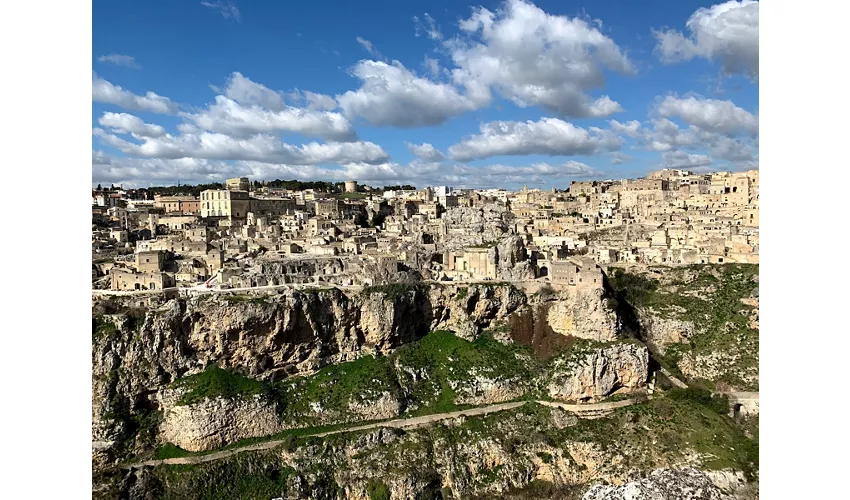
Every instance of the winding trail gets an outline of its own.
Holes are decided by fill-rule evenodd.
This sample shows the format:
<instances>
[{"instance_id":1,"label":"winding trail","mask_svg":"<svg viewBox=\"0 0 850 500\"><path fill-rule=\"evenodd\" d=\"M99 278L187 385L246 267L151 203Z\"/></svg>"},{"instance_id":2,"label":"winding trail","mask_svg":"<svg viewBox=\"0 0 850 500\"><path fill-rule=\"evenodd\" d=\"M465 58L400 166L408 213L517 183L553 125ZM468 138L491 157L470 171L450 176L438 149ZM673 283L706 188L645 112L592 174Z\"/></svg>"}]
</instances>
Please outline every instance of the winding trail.
<instances>
[{"instance_id":1,"label":"winding trail","mask_svg":"<svg viewBox=\"0 0 850 500\"><path fill-rule=\"evenodd\" d=\"M425 415L416 417L396 419L324 432L303 435L300 437L323 437L335 434L360 431L381 428L410 428L417 427L440 421L459 418L465 416L479 416L517 408L526 405L527 401L519 401L496 404L437 414ZM149 460L131 464L122 465L121 469L134 469L144 467L153 467L159 465L191 465L214 461L245 452L269 450L282 444L285 440L281 439L246 445L241 447L200 455L162 459ZM559 408L570 412L595 414L610 411L637 403L637 399L627 399L619 401L590 404L571 404L549 401L533 401L543 406Z\"/></svg>"}]
</instances>

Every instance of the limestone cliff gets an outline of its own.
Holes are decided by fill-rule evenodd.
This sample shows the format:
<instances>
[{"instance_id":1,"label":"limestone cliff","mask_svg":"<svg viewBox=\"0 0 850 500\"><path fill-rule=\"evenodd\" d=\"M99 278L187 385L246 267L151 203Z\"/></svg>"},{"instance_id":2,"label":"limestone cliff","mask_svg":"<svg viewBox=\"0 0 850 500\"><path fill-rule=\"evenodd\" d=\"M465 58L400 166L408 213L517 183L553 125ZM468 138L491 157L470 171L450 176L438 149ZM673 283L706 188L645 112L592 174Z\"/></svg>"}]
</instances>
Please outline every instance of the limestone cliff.
<instances>
[{"instance_id":1,"label":"limestone cliff","mask_svg":"<svg viewBox=\"0 0 850 500\"><path fill-rule=\"evenodd\" d=\"M496 321L503 321L526 302L525 294L511 286L476 286L468 287L391 285L348 294L335 289L316 291L286 290L276 294L249 296L219 294L158 301L141 308L124 298L95 299L93 306L93 364L92 427L96 465L131 450L118 450L123 439L135 431L134 419L142 413L165 410L161 395L175 379L199 372L211 364L259 379L271 380L312 372L327 365L356 359L368 354L384 354L420 338L433 329L448 329L470 339ZM176 422L190 422L199 414L213 414L207 408L174 410ZM214 417L209 425L225 430L242 417ZM236 405L245 416L262 410L245 401L209 404ZM224 439L247 437L254 431L226 433ZM363 409L364 418L379 417L370 409ZM203 434L203 425L198 424L198 433Z\"/></svg>"},{"instance_id":2,"label":"limestone cliff","mask_svg":"<svg viewBox=\"0 0 850 500\"><path fill-rule=\"evenodd\" d=\"M169 405L164 412L164 418L160 428L160 440L172 443L187 451L200 451L218 448L242 439L271 435L281 430L280 422L274 405L257 395L249 398L220 398L206 399L191 405Z\"/></svg>"},{"instance_id":3,"label":"limestone cliff","mask_svg":"<svg viewBox=\"0 0 850 500\"><path fill-rule=\"evenodd\" d=\"M676 267L631 267L627 269L612 268L608 274L609 282L616 293L621 315L626 322L626 327L645 342L659 361L671 370L680 372L686 382L702 384L720 391L758 391L759 334L758 307L758 265L737 264Z\"/></svg>"},{"instance_id":4,"label":"limestone cliff","mask_svg":"<svg viewBox=\"0 0 850 500\"><path fill-rule=\"evenodd\" d=\"M647 478L618 485L597 485L593 487L583 496L581 500L623 500L638 499L665 500L721 500L721 491L704 472L691 468L675 469L660 469L653 471Z\"/></svg>"},{"instance_id":5,"label":"limestone cliff","mask_svg":"<svg viewBox=\"0 0 850 500\"><path fill-rule=\"evenodd\" d=\"M615 340L619 335L616 314L612 311L603 297L604 293L602 289L578 289L574 288L561 290L548 298L551 303L546 319L553 331L559 334L585 339L599 341L608 341Z\"/></svg>"},{"instance_id":6,"label":"limestone cliff","mask_svg":"<svg viewBox=\"0 0 850 500\"><path fill-rule=\"evenodd\" d=\"M631 393L644 389L648 375L648 352L645 346L635 343L618 343L600 348L580 350L565 357L557 359L553 363L551 379L547 387L549 396L563 401L595 402L617 392L623 394Z\"/></svg>"}]
</instances>

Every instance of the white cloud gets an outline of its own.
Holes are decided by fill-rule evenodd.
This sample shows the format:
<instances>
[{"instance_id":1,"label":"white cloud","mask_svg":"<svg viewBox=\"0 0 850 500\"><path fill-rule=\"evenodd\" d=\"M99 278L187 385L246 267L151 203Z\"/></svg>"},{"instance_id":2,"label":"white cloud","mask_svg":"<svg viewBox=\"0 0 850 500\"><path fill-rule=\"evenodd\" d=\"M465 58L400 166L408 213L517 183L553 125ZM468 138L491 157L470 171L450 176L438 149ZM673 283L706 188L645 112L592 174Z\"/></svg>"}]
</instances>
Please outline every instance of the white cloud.
<instances>
[{"instance_id":1,"label":"white cloud","mask_svg":"<svg viewBox=\"0 0 850 500\"><path fill-rule=\"evenodd\" d=\"M93 153L92 178L92 183L121 184L127 187L142 187L152 185L173 185L179 182L184 184L191 183L200 183L219 182L234 176L247 175L250 170L227 162L188 158L171 160L163 159L145 159L98 156L96 161Z\"/></svg>"},{"instance_id":2,"label":"white cloud","mask_svg":"<svg viewBox=\"0 0 850 500\"><path fill-rule=\"evenodd\" d=\"M480 172L490 176L505 175L557 176L590 177L588 176L600 175L598 171L581 162L571 160L563 164L557 165L553 165L543 162L525 166L490 165L483 167L471 167L470 172Z\"/></svg>"},{"instance_id":3,"label":"white cloud","mask_svg":"<svg viewBox=\"0 0 850 500\"><path fill-rule=\"evenodd\" d=\"M246 106L257 105L275 111L281 111L285 106L282 92L275 91L268 88L261 84L255 82L246 77L239 72L235 72L230 75L223 93L226 97ZM218 88L214 88L216 91L221 92Z\"/></svg>"},{"instance_id":4,"label":"white cloud","mask_svg":"<svg viewBox=\"0 0 850 500\"><path fill-rule=\"evenodd\" d=\"M92 165L107 165L111 163L111 159L103 151L99 150L92 150Z\"/></svg>"},{"instance_id":5,"label":"white cloud","mask_svg":"<svg viewBox=\"0 0 850 500\"><path fill-rule=\"evenodd\" d=\"M468 97L460 94L452 85L437 83L417 76L407 69L399 61L393 61L392 65L377 61L363 60L358 63L353 70L353 74L363 82L360 88L337 96L337 100L347 117L360 116L370 123L377 126L392 126L405 128L438 125L450 118L480 107Z\"/></svg>"},{"instance_id":6,"label":"white cloud","mask_svg":"<svg viewBox=\"0 0 850 500\"><path fill-rule=\"evenodd\" d=\"M437 78L440 74L440 65L438 61L434 58L430 58L426 56L424 60L424 65L433 78Z\"/></svg>"},{"instance_id":7,"label":"white cloud","mask_svg":"<svg viewBox=\"0 0 850 500\"><path fill-rule=\"evenodd\" d=\"M385 162L389 157L381 147L371 142L328 143L322 144L314 142L299 146L284 143L271 135L256 135L246 138L237 138L222 134L205 132L194 134L170 135L154 138L144 138L141 144L130 142L96 127L92 133L104 142L129 155L137 157L168 159L190 158L214 160L240 160L303 165L329 163L343 163L360 162L374 164Z\"/></svg>"},{"instance_id":8,"label":"white cloud","mask_svg":"<svg viewBox=\"0 0 850 500\"><path fill-rule=\"evenodd\" d=\"M372 42L361 37L357 35L356 39L357 43L361 45L372 57L379 59L384 60L385 58L377 49Z\"/></svg>"},{"instance_id":9,"label":"white cloud","mask_svg":"<svg viewBox=\"0 0 850 500\"><path fill-rule=\"evenodd\" d=\"M424 143L419 145L407 143L407 146L411 153L422 160L430 162L438 162L444 160L445 156L430 143Z\"/></svg>"},{"instance_id":10,"label":"white cloud","mask_svg":"<svg viewBox=\"0 0 850 500\"><path fill-rule=\"evenodd\" d=\"M638 137L641 132L641 127L640 122L636 120L632 120L624 123L621 123L616 120L610 120L609 124L611 128L614 132L626 134L630 137Z\"/></svg>"},{"instance_id":11,"label":"white cloud","mask_svg":"<svg viewBox=\"0 0 850 500\"><path fill-rule=\"evenodd\" d=\"M703 129L693 124L683 129L667 118L654 118L651 122L651 127L644 129L638 140L641 148L662 153L662 163L669 166L677 162L681 164L679 168L685 168L689 166L686 162L694 162L720 159L728 161L737 167L754 168L758 163L758 138L751 135L731 136L711 130ZM692 156L684 156L686 152Z\"/></svg>"},{"instance_id":12,"label":"white cloud","mask_svg":"<svg viewBox=\"0 0 850 500\"><path fill-rule=\"evenodd\" d=\"M563 164L555 165L543 162L524 166L514 166L498 164L476 167L472 167L464 165L455 165L450 172L442 177L445 182L461 187L472 188L502 187L517 186L526 184L535 185L558 181L564 182L568 180L601 177L604 173L580 162L574 161L569 161Z\"/></svg>"},{"instance_id":13,"label":"white cloud","mask_svg":"<svg viewBox=\"0 0 850 500\"><path fill-rule=\"evenodd\" d=\"M163 114L175 114L178 110L178 106L169 99L149 91L144 96L140 96L128 91L101 78L93 73L92 88L92 100L98 102L113 104L134 111L145 111Z\"/></svg>"},{"instance_id":14,"label":"white cloud","mask_svg":"<svg viewBox=\"0 0 850 500\"><path fill-rule=\"evenodd\" d=\"M652 120L652 129L646 131L642 139L646 148L653 151L662 152L682 147L696 146L699 142L695 132L699 131L694 129L684 130L680 129L678 125L670 120L665 118L657 118Z\"/></svg>"},{"instance_id":15,"label":"white cloud","mask_svg":"<svg viewBox=\"0 0 850 500\"><path fill-rule=\"evenodd\" d=\"M203 129L239 137L245 137L255 134L281 131L298 133L312 137L320 137L336 141L351 141L356 139L356 134L348 120L338 113L285 106L281 111L273 111L257 106L244 106L224 96L218 95L214 104L196 114L185 113L181 115Z\"/></svg>"},{"instance_id":16,"label":"white cloud","mask_svg":"<svg viewBox=\"0 0 850 500\"><path fill-rule=\"evenodd\" d=\"M660 116L680 118L689 124L695 125L704 130L729 135L744 133L754 135L758 133L758 117L737 106L731 101L725 101L696 97L680 98L673 96L667 96L658 103L656 110Z\"/></svg>"},{"instance_id":17,"label":"white cloud","mask_svg":"<svg viewBox=\"0 0 850 500\"><path fill-rule=\"evenodd\" d=\"M620 152L614 152L610 154L611 158L611 165L617 165L622 164L632 160L634 158L628 155L624 154Z\"/></svg>"},{"instance_id":18,"label":"white cloud","mask_svg":"<svg viewBox=\"0 0 850 500\"><path fill-rule=\"evenodd\" d=\"M615 42L582 19L551 15L523 0L508 0L495 13L483 7L476 8L470 18L460 21L460 28L468 36L468 40L455 39L445 42L457 67L453 72L454 83L465 86L469 95L482 102L489 102L491 86L518 105L525 107L537 105L566 116L581 117L604 117L622 110L622 106L605 95L594 100L586 92L604 86L603 68L626 74L635 73L633 65Z\"/></svg>"},{"instance_id":19,"label":"white cloud","mask_svg":"<svg viewBox=\"0 0 850 500\"><path fill-rule=\"evenodd\" d=\"M181 113L183 117L202 129L238 137L244 137L261 133L286 132L298 133L311 137L319 137L333 141L355 141L357 136L350 122L340 113L288 106L283 99L282 93L274 91L245 77L237 72L232 75L222 94L215 97L215 103L196 113ZM295 96L315 107L335 106L335 102L328 96L307 92L296 91Z\"/></svg>"},{"instance_id":20,"label":"white cloud","mask_svg":"<svg viewBox=\"0 0 850 500\"><path fill-rule=\"evenodd\" d=\"M418 16L413 16L413 20L415 29L415 36L418 37L424 33L429 39L438 41L443 39L443 35L436 24L435 20L426 12L421 20Z\"/></svg>"},{"instance_id":21,"label":"white cloud","mask_svg":"<svg viewBox=\"0 0 850 500\"><path fill-rule=\"evenodd\" d=\"M693 13L685 24L691 34L688 38L679 30L654 31L657 42L656 51L663 62L672 63L687 61L696 57L720 61L724 74L744 73L754 77L759 75L759 5L757 1L746 0L738 1L733 0L707 8L702 7Z\"/></svg>"},{"instance_id":22,"label":"white cloud","mask_svg":"<svg viewBox=\"0 0 850 500\"><path fill-rule=\"evenodd\" d=\"M309 109L322 110L332 110L337 109L338 105L335 99L329 95L307 91L301 91L296 89L295 93L299 99L306 103Z\"/></svg>"},{"instance_id":23,"label":"white cloud","mask_svg":"<svg viewBox=\"0 0 850 500\"><path fill-rule=\"evenodd\" d=\"M228 19L232 18L238 22L241 22L241 14L235 3L229 0L221 0L213 2L207 1L202 1L201 5L217 11L221 14L223 18Z\"/></svg>"},{"instance_id":24,"label":"white cloud","mask_svg":"<svg viewBox=\"0 0 850 500\"><path fill-rule=\"evenodd\" d=\"M97 57L98 62L102 62L116 65L128 67L134 69L140 69L141 67L135 60L133 56L124 55L116 54L111 54Z\"/></svg>"},{"instance_id":25,"label":"white cloud","mask_svg":"<svg viewBox=\"0 0 850 500\"><path fill-rule=\"evenodd\" d=\"M688 169L708 166L712 164L712 160L709 156L702 154L692 154L681 151L670 151L662 153L663 168Z\"/></svg>"},{"instance_id":26,"label":"white cloud","mask_svg":"<svg viewBox=\"0 0 850 500\"><path fill-rule=\"evenodd\" d=\"M604 130L594 127L585 129L555 118L543 118L537 122L529 121L523 122L499 121L482 124L480 128L481 133L448 148L449 157L458 161L466 161L500 155L528 155L532 154L553 155L587 155L601 152L618 150L622 144L622 139L609 130Z\"/></svg>"},{"instance_id":27,"label":"white cloud","mask_svg":"<svg viewBox=\"0 0 850 500\"><path fill-rule=\"evenodd\" d=\"M153 138L160 137L166 134L165 130L162 126L146 123L139 118L133 115L125 113L119 113L105 112L98 121L101 125L119 133L128 133L138 137L149 137Z\"/></svg>"}]
</instances>

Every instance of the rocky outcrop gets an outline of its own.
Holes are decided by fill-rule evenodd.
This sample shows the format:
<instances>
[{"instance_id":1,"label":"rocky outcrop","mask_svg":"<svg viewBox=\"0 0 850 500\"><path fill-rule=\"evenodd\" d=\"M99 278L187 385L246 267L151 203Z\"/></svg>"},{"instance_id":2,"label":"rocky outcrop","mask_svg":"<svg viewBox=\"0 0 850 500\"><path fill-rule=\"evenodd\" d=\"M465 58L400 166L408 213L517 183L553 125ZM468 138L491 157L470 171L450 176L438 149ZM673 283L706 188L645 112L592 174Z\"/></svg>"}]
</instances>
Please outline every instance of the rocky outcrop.
<instances>
[{"instance_id":1,"label":"rocky outcrop","mask_svg":"<svg viewBox=\"0 0 850 500\"><path fill-rule=\"evenodd\" d=\"M698 354L687 352L683 354L677 365L681 372L687 379L696 380L719 380L716 384L719 390L728 391L742 391L753 388L757 389L759 381L757 364L740 363L742 354L731 350L719 350L704 354ZM740 368L734 372L734 377L737 381L722 380L723 377L728 378L729 366L739 366Z\"/></svg>"},{"instance_id":2,"label":"rocky outcrop","mask_svg":"<svg viewBox=\"0 0 850 500\"><path fill-rule=\"evenodd\" d=\"M164 442L170 442L187 451L202 451L217 448L247 438L265 436L277 433L282 429L274 405L257 395L252 397L227 399L223 398L206 399L190 405L178 405L168 408L164 413L164 418L160 428L160 439Z\"/></svg>"},{"instance_id":3,"label":"rocky outcrop","mask_svg":"<svg viewBox=\"0 0 850 500\"><path fill-rule=\"evenodd\" d=\"M485 242L496 241L511 233L511 227L510 223L515 216L503 206L491 203L478 207L455 207L448 210L442 215L442 221L446 227L451 229L450 237L446 237L441 243L449 251L472 245L480 244Z\"/></svg>"},{"instance_id":4,"label":"rocky outcrop","mask_svg":"<svg viewBox=\"0 0 850 500\"><path fill-rule=\"evenodd\" d=\"M663 317L652 311L643 311L639 316L640 325L645 342L656 352L663 355L668 345L685 342L694 334L694 326L693 322L667 317Z\"/></svg>"},{"instance_id":5,"label":"rocky outcrop","mask_svg":"<svg viewBox=\"0 0 850 500\"><path fill-rule=\"evenodd\" d=\"M675 447L659 446L659 438L670 431L668 422L652 417L652 403L638 409L626 410L594 423L555 408L527 407L481 416L460 417L437 424L402 430L385 428L339 434L331 438L295 439L265 452L247 452L196 466L171 470L165 467L144 468L126 474L153 474L144 488L138 488L139 499L159 486L157 497L205 497L226 491L230 497L256 497L256 490L238 490L233 486L245 475L275 489L266 497L295 498L376 498L369 492L381 491L393 499L436 498L577 498L594 483L604 483L591 489L586 498L671 498L718 499L721 492L743 500L741 494L749 487L743 474L731 468L705 475L696 469L705 467L703 459L715 462L715 457L703 456L691 449L689 437L730 431L730 421L694 418L693 426L679 430L685 438ZM125 480L124 492L143 477ZM733 459L731 463L743 466L744 460ZM631 493L651 496L627 496ZM651 471L664 467L667 471Z\"/></svg>"},{"instance_id":6,"label":"rocky outcrop","mask_svg":"<svg viewBox=\"0 0 850 500\"><path fill-rule=\"evenodd\" d=\"M486 327L497 321L504 320L526 303L526 298L523 292L510 285L472 285L468 287L451 287L439 286L430 288L430 303L435 305L432 310L432 320L429 326L429 331L440 330L452 331L459 337L471 340L477 336L482 326Z\"/></svg>"},{"instance_id":7,"label":"rocky outcrop","mask_svg":"<svg viewBox=\"0 0 850 500\"><path fill-rule=\"evenodd\" d=\"M598 341L612 341L618 337L617 319L616 314L612 311L603 297L604 291L600 288L576 289L559 289L554 296L547 297L548 301L554 300L548 310L547 321L554 332L579 338Z\"/></svg>"},{"instance_id":8,"label":"rocky outcrop","mask_svg":"<svg viewBox=\"0 0 850 500\"><path fill-rule=\"evenodd\" d=\"M644 388L648 377L648 351L644 345L628 342L609 345L604 347L582 350L576 353L569 353L567 357L558 359L553 362L552 374L547 389L549 396L562 401L596 402L616 392L623 394L638 392Z\"/></svg>"},{"instance_id":9,"label":"rocky outcrop","mask_svg":"<svg viewBox=\"0 0 850 500\"><path fill-rule=\"evenodd\" d=\"M498 403L512 400L523 395L527 389L517 378L493 377L478 373L477 370L468 374L468 378L461 381L453 380L448 383L456 394L455 403L477 405Z\"/></svg>"},{"instance_id":10,"label":"rocky outcrop","mask_svg":"<svg viewBox=\"0 0 850 500\"><path fill-rule=\"evenodd\" d=\"M359 420L380 420L394 418L400 414L402 407L402 403L395 395L385 391L374 397L349 402L348 410L351 414L356 415Z\"/></svg>"},{"instance_id":11,"label":"rocky outcrop","mask_svg":"<svg viewBox=\"0 0 850 500\"><path fill-rule=\"evenodd\" d=\"M92 432L99 462L107 461L107 452L131 432L131 418L140 408L164 410L155 395L179 378L199 372L211 364L259 379L276 379L312 372L328 364L351 361L368 354L387 354L397 347L417 340L436 328L453 331L470 340L495 322L503 321L526 302L525 294L513 287L505 285L458 287L454 286L395 285L360 293L344 293L337 289L314 291L285 290L278 293L246 296L221 294L166 300L151 296L145 299L153 302L141 307L122 297L95 298L92 315L99 320L93 328L92 373ZM192 412L183 416L192 419Z\"/></svg>"},{"instance_id":12,"label":"rocky outcrop","mask_svg":"<svg viewBox=\"0 0 850 500\"><path fill-rule=\"evenodd\" d=\"M520 236L514 235L501 239L495 248L497 260L498 279L522 280L535 279L537 271L532 261L528 260L528 253L523 240Z\"/></svg>"},{"instance_id":13,"label":"rocky outcrop","mask_svg":"<svg viewBox=\"0 0 850 500\"><path fill-rule=\"evenodd\" d=\"M638 499L655 500L722 500L721 491L704 472L691 468L680 469L658 469L654 471L646 478L615 486L611 485L595 485L583 495L582 500L634 500Z\"/></svg>"}]
</instances>

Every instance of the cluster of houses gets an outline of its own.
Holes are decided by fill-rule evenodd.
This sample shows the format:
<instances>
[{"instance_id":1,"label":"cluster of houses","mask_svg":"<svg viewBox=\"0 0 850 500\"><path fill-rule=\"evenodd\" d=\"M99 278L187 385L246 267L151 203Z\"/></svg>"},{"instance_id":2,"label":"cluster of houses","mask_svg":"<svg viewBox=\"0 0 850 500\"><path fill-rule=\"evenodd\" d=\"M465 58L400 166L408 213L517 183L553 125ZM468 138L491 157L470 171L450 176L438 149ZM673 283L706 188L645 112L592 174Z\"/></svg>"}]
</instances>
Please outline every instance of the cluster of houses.
<instances>
[{"instance_id":1,"label":"cluster of houses","mask_svg":"<svg viewBox=\"0 0 850 500\"><path fill-rule=\"evenodd\" d=\"M640 179L574 182L565 190L455 190L445 186L403 190L382 190L347 181L339 192L323 192L311 189L291 190L263 186L243 178L229 179L221 188L201 191L198 195L158 195L141 197L121 189L97 189L92 194L93 259L92 272L95 287L117 290L155 290L176 287L243 287L320 282L342 285L366 285L402 279L463 280L540 280L572 286L603 286L600 265L635 264L685 265L705 263L758 262L758 171L699 174L665 168Z\"/></svg>"}]
</instances>

